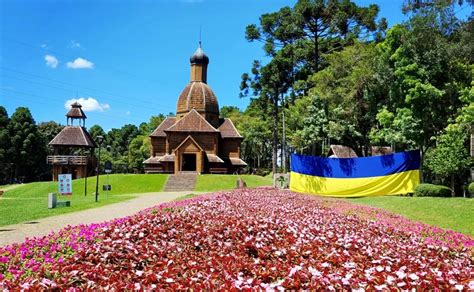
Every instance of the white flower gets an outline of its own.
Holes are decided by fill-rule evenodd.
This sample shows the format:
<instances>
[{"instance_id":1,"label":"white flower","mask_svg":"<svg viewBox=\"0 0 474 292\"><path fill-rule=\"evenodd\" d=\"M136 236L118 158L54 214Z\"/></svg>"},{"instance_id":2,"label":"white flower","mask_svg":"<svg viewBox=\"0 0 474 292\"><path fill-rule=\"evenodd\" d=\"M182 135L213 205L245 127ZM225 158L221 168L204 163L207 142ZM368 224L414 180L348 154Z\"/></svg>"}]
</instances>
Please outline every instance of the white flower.
<instances>
[{"instance_id":1,"label":"white flower","mask_svg":"<svg viewBox=\"0 0 474 292\"><path fill-rule=\"evenodd\" d=\"M321 277L322 276L321 272L320 272L316 269L312 267L309 267L308 269L311 274L312 275L317 277Z\"/></svg>"},{"instance_id":2,"label":"white flower","mask_svg":"<svg viewBox=\"0 0 474 292\"><path fill-rule=\"evenodd\" d=\"M171 283L175 281L171 278L168 278L165 280L167 283Z\"/></svg>"},{"instance_id":3,"label":"white flower","mask_svg":"<svg viewBox=\"0 0 474 292\"><path fill-rule=\"evenodd\" d=\"M418 280L420 278L415 274L413 273L409 275L409 278L413 280L414 281Z\"/></svg>"},{"instance_id":4,"label":"white flower","mask_svg":"<svg viewBox=\"0 0 474 292\"><path fill-rule=\"evenodd\" d=\"M289 277L291 277L298 271L302 269L302 267L297 265L297 266L294 267L290 270Z\"/></svg>"},{"instance_id":5,"label":"white flower","mask_svg":"<svg viewBox=\"0 0 474 292\"><path fill-rule=\"evenodd\" d=\"M396 276L397 275L399 279L402 279L406 277L406 273L400 270L396 272Z\"/></svg>"},{"instance_id":6,"label":"white flower","mask_svg":"<svg viewBox=\"0 0 474 292\"><path fill-rule=\"evenodd\" d=\"M395 277L394 277L390 275L389 275L386 280L387 283L390 284L391 284L395 281Z\"/></svg>"}]
</instances>

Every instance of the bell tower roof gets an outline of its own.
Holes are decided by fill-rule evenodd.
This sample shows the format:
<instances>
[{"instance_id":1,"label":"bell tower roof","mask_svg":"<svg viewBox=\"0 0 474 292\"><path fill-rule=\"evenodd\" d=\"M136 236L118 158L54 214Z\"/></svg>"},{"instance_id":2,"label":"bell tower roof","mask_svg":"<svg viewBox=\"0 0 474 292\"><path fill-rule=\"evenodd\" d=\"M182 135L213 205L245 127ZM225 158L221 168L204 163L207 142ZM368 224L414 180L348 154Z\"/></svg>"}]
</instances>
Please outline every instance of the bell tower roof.
<instances>
[{"instance_id":1,"label":"bell tower roof","mask_svg":"<svg viewBox=\"0 0 474 292\"><path fill-rule=\"evenodd\" d=\"M72 104L71 103L71 108L66 115L66 117L71 118L78 118L80 119L85 118L83 119L87 118L87 117L82 109L82 105L77 102L77 101Z\"/></svg>"},{"instance_id":2,"label":"bell tower roof","mask_svg":"<svg viewBox=\"0 0 474 292\"><path fill-rule=\"evenodd\" d=\"M71 124L72 126L75 119L79 120L79 125L81 125L81 120L83 128L85 125L85 120L88 118L82 109L82 105L77 102L77 101L72 104L71 103L71 108L66 115L67 119L67 125Z\"/></svg>"}]
</instances>

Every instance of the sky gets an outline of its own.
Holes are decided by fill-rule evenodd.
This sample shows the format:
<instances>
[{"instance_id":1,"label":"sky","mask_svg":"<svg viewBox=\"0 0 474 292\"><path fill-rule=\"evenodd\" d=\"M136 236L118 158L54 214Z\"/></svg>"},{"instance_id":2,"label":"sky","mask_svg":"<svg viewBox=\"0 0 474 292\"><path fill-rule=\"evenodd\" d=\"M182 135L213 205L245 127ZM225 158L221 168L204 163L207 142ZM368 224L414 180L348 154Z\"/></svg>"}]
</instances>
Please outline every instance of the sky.
<instances>
[{"instance_id":1,"label":"sky","mask_svg":"<svg viewBox=\"0 0 474 292\"><path fill-rule=\"evenodd\" d=\"M244 32L247 24L258 23L261 14L277 11L284 6L293 6L296 1L270 0L178 0L174 1L126 0L0 0L0 105L4 106L10 116L20 106L29 107L36 122L54 121L65 125L69 104L78 99L87 115L86 126L101 125L106 131L128 124L138 125L142 122L147 122L152 115L174 113L178 96L189 81L190 73L189 58L197 48L201 29L202 47L211 60L208 69L208 83L216 94L220 107L230 105L245 109L249 102L249 98L239 98L239 86L242 73L250 71L252 60L265 58L261 43L246 41ZM359 5L366 6L373 2L380 6L379 17L386 17L390 26L405 20L400 8L404 1L378 0L355 0Z\"/></svg>"}]
</instances>

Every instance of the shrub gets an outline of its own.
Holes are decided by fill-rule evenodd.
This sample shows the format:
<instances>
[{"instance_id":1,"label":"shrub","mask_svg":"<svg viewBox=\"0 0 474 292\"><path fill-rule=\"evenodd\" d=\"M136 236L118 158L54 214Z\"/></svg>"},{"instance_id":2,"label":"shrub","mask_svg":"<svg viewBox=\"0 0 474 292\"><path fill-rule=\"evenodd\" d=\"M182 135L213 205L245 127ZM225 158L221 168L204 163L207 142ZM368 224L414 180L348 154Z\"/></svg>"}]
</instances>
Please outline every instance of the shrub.
<instances>
[{"instance_id":1,"label":"shrub","mask_svg":"<svg viewBox=\"0 0 474 292\"><path fill-rule=\"evenodd\" d=\"M451 195L451 189L445 186L440 185L428 184L421 184L415 188L415 191L414 196L419 197L429 196L432 197L450 197Z\"/></svg>"},{"instance_id":2,"label":"shrub","mask_svg":"<svg viewBox=\"0 0 474 292\"><path fill-rule=\"evenodd\" d=\"M474 195L474 182L471 182L468 187L468 190L470 195Z\"/></svg>"},{"instance_id":3,"label":"shrub","mask_svg":"<svg viewBox=\"0 0 474 292\"><path fill-rule=\"evenodd\" d=\"M270 169L260 168L259 167L256 171L256 175L263 176L267 176L271 171Z\"/></svg>"}]
</instances>

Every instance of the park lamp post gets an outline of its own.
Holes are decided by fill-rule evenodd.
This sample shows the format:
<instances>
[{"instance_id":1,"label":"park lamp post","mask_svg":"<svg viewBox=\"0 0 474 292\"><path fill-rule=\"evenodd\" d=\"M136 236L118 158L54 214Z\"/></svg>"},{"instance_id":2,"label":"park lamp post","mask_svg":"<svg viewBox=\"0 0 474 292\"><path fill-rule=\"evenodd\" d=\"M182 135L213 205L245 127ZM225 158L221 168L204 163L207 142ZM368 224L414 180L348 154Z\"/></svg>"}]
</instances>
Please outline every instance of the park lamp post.
<instances>
[{"instance_id":1,"label":"park lamp post","mask_svg":"<svg viewBox=\"0 0 474 292\"><path fill-rule=\"evenodd\" d=\"M96 186L95 198L95 202L98 202L99 188L99 183L100 165L100 155L101 145L103 142L104 138L101 136L97 136L96 138L99 150L98 153L97 173Z\"/></svg>"}]
</instances>

